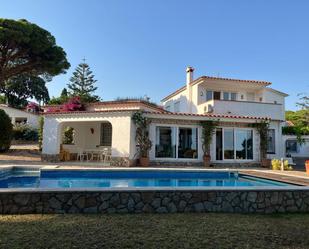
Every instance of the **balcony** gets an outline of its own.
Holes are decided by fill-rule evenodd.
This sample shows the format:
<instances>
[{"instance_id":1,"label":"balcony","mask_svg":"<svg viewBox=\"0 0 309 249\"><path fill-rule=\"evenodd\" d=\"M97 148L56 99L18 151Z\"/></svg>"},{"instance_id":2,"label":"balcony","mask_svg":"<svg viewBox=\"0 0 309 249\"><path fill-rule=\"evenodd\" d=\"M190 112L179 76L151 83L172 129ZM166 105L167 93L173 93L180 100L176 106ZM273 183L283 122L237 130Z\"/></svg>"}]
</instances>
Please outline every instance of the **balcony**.
<instances>
[{"instance_id":1,"label":"balcony","mask_svg":"<svg viewBox=\"0 0 309 249\"><path fill-rule=\"evenodd\" d=\"M266 103L261 102L239 101L214 100L213 100L211 100L198 105L197 112L198 114L211 113L217 114L236 115L246 116L263 117L267 117L276 120L285 120L285 116L284 107L282 104Z\"/></svg>"}]
</instances>

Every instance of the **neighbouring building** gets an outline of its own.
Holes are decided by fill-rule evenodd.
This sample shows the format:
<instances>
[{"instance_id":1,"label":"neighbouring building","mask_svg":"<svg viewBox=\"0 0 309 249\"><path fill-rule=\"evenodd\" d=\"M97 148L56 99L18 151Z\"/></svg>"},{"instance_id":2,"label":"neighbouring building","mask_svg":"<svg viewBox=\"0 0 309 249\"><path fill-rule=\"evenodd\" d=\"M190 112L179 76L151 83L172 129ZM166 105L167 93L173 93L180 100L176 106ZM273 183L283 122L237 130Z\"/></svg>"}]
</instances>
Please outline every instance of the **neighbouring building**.
<instances>
[{"instance_id":1,"label":"neighbouring building","mask_svg":"<svg viewBox=\"0 0 309 249\"><path fill-rule=\"evenodd\" d=\"M202 76L194 79L193 75L194 69L188 66L186 73L186 84L179 89L162 99L162 108L146 101L111 101L89 104L84 111L68 112L57 108L53 111L44 112L45 117L42 160L58 161L64 132L70 126L74 131L74 141L64 147L72 153L93 148L107 147L111 148L112 157L111 165L120 165L127 166L134 165L137 155L137 150L135 140L135 127L131 119L133 113L139 110L143 110L145 115L151 120L149 135L153 145L149 154L152 165L202 165L203 159L201 136L202 129L200 123L201 121L210 120L218 121L219 124L213 137L210 151L212 164L223 165L233 164L258 165L260 161L259 136L257 130L250 125L267 119L270 123L268 134L268 145L267 152L268 158L279 158L285 156L282 134L282 127L285 123L285 100L286 94L269 87L272 83L263 81L247 80Z\"/></svg>"},{"instance_id":2,"label":"neighbouring building","mask_svg":"<svg viewBox=\"0 0 309 249\"><path fill-rule=\"evenodd\" d=\"M38 128L38 124L39 116L37 113L32 112L29 110L23 110L15 108L9 106L4 104L0 104L0 109L4 110L10 118L12 122L13 125L23 124L27 124L30 127L34 128Z\"/></svg>"}]
</instances>

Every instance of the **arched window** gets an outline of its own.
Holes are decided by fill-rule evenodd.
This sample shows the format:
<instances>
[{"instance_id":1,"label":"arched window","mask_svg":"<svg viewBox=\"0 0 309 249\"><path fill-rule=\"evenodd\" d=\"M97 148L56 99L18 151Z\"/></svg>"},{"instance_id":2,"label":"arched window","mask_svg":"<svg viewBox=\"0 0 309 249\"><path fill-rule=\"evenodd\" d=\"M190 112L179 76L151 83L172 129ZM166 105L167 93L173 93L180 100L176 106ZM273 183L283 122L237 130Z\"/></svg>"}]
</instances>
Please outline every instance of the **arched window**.
<instances>
[{"instance_id":1,"label":"arched window","mask_svg":"<svg viewBox=\"0 0 309 249\"><path fill-rule=\"evenodd\" d=\"M107 122L103 122L105 123L101 123L101 130L100 145L103 146L111 146L112 144L112 127L111 123Z\"/></svg>"},{"instance_id":2,"label":"arched window","mask_svg":"<svg viewBox=\"0 0 309 249\"><path fill-rule=\"evenodd\" d=\"M70 127L65 127L63 132L62 139L62 144L74 144L74 138L75 132L74 128Z\"/></svg>"}]
</instances>

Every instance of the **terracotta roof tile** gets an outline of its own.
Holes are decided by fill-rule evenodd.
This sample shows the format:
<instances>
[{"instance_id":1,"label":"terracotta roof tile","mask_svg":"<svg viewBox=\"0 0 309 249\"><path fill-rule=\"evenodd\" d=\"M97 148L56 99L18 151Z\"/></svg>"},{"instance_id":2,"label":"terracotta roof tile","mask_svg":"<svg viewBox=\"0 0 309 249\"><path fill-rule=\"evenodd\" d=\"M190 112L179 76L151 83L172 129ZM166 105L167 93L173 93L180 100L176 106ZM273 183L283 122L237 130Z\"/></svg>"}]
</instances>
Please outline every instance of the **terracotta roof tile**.
<instances>
[{"instance_id":1,"label":"terracotta roof tile","mask_svg":"<svg viewBox=\"0 0 309 249\"><path fill-rule=\"evenodd\" d=\"M245 80L241 79L225 78L209 76L202 76L194 80L190 83L190 85L194 85L198 83L200 80L205 79L216 80L233 81L245 83L249 83L256 84L264 86L267 86L272 84L271 82L254 80ZM174 92L163 98L161 101L164 101L169 98L181 92L186 89L186 86L184 86L178 89Z\"/></svg>"}]
</instances>

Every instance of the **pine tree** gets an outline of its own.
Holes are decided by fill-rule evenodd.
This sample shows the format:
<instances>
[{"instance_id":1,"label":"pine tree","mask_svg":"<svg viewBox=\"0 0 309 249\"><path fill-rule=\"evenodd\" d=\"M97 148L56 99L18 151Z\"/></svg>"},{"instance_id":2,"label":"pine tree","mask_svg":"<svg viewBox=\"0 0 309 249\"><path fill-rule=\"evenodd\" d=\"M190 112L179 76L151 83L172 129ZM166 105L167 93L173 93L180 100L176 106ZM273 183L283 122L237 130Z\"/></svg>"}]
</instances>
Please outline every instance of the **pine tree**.
<instances>
[{"instance_id":1,"label":"pine tree","mask_svg":"<svg viewBox=\"0 0 309 249\"><path fill-rule=\"evenodd\" d=\"M84 58L83 63L80 63L73 73L73 75L70 79L70 84L69 82L68 87L70 91L70 95L75 96L79 96L83 102L95 102L100 101L99 97L93 94L97 89L98 88L94 86L97 81L94 78L93 72L90 69L89 65L86 63Z\"/></svg>"},{"instance_id":2,"label":"pine tree","mask_svg":"<svg viewBox=\"0 0 309 249\"><path fill-rule=\"evenodd\" d=\"M63 88L63 89L61 93L60 98L68 98L68 93L66 88Z\"/></svg>"}]
</instances>

